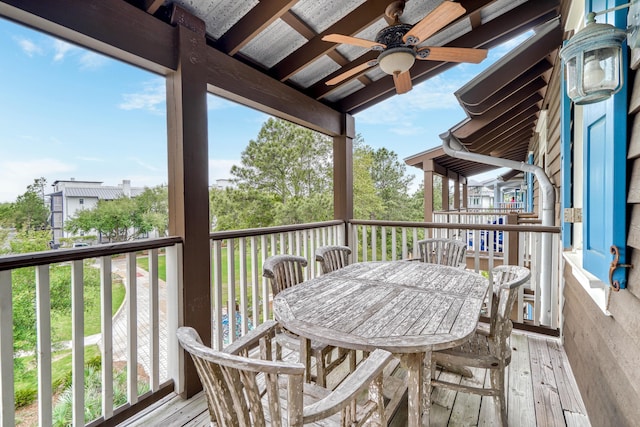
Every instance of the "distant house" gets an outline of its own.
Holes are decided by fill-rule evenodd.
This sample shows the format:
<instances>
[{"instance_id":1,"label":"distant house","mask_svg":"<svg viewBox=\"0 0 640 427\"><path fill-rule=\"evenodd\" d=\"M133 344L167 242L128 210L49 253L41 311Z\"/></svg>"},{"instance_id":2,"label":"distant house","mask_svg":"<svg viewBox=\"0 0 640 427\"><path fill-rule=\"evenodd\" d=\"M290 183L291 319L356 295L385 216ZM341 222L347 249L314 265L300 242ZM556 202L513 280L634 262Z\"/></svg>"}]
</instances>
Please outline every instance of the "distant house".
<instances>
[{"instance_id":1,"label":"distant house","mask_svg":"<svg viewBox=\"0 0 640 427\"><path fill-rule=\"evenodd\" d=\"M103 182L95 181L79 181L72 178L69 180L57 180L53 183L54 191L48 195L50 197L51 219L51 226L53 233L53 239L54 243L59 243L61 238L69 236L69 233L65 232L64 227L65 221L74 217L79 210L90 209L97 205L99 200L113 200L123 196L135 197L143 192L145 188L139 187L131 187L130 180L124 180L117 186L104 186Z\"/></svg>"},{"instance_id":2,"label":"distant house","mask_svg":"<svg viewBox=\"0 0 640 427\"><path fill-rule=\"evenodd\" d=\"M484 184L470 179L467 184L467 192L468 196L467 205L468 209L488 209L493 207L494 201L494 191Z\"/></svg>"}]
</instances>

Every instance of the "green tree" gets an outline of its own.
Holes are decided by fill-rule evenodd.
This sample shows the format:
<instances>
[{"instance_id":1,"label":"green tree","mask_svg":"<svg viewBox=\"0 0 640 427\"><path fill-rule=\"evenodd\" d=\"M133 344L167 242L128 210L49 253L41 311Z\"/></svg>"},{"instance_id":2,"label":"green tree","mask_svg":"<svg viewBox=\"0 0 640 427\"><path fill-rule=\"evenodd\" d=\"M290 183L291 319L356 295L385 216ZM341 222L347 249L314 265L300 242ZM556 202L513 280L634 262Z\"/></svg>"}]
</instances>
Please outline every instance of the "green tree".
<instances>
[{"instance_id":1,"label":"green tree","mask_svg":"<svg viewBox=\"0 0 640 427\"><path fill-rule=\"evenodd\" d=\"M275 196L279 202L286 203L291 197L307 197L313 194L323 193L331 190L331 166L332 142L328 137L283 120L270 118L263 125L256 140L251 140L246 148L241 154L241 166L233 166L231 172L240 188L252 188Z\"/></svg>"},{"instance_id":2,"label":"green tree","mask_svg":"<svg viewBox=\"0 0 640 427\"><path fill-rule=\"evenodd\" d=\"M275 207L278 203L274 196L262 191L247 187L242 188L210 189L210 209L212 226L212 230L216 231L240 229L260 227L266 227L274 224L275 216Z\"/></svg>"},{"instance_id":3,"label":"green tree","mask_svg":"<svg viewBox=\"0 0 640 427\"><path fill-rule=\"evenodd\" d=\"M159 236L163 237L167 235L168 229L168 190L166 186L159 186L151 188L145 188L143 192L134 198L136 209L139 213L143 225L138 225L147 232L157 230Z\"/></svg>"},{"instance_id":4,"label":"green tree","mask_svg":"<svg viewBox=\"0 0 640 427\"><path fill-rule=\"evenodd\" d=\"M384 204L382 199L377 193L371 171L373 167L374 158L372 151L369 147L362 144L357 140L354 146L353 163L353 183L354 217L358 219L366 219L366 220L379 218L384 211Z\"/></svg>"},{"instance_id":5,"label":"green tree","mask_svg":"<svg viewBox=\"0 0 640 427\"><path fill-rule=\"evenodd\" d=\"M31 230L42 229L48 225L49 211L44 202L44 187L46 184L46 178L40 178L34 179L34 183L28 186L25 193L17 197L16 201L13 205L14 219L15 227L19 229L27 229Z\"/></svg>"}]
</instances>

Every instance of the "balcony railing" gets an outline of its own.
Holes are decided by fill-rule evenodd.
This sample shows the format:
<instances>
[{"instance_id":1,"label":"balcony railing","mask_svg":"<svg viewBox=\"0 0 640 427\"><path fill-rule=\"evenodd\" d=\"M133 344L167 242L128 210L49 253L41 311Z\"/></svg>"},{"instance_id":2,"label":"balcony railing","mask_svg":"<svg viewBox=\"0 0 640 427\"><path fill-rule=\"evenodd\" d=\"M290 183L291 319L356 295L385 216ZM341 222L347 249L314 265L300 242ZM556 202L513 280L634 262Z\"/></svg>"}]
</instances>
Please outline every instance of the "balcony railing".
<instances>
[{"instance_id":1,"label":"balcony railing","mask_svg":"<svg viewBox=\"0 0 640 427\"><path fill-rule=\"evenodd\" d=\"M51 382L54 355L51 329L49 272L52 266L68 263L71 291L73 423L78 425L122 419L174 390L180 390L180 372L168 371L180 367L178 346L172 333L178 326L180 311L181 241L178 237L0 257L0 403L2 426L15 424L14 396L12 308L12 274L22 267L33 267L33 286L37 296L36 313L38 381L38 408L40 425L51 425L53 402ZM484 215L443 223L362 221L330 221L318 223L211 233L212 305L213 346L220 348L272 316L270 286L262 274L262 263L269 255L285 253L303 256L310 262L305 272L310 279L321 273L313 255L317 246L350 243L353 262L410 259L417 256L417 241L427 236L457 238L467 242L467 268L482 272L504 263L524 265L533 270L530 286L519 294L514 321L556 329L560 323L558 298L559 268L559 228L527 224L511 224L508 216L494 214ZM102 293L100 305L102 328L100 334L103 410L97 420L84 420L84 322L83 313L84 271L89 268L98 268ZM553 297L551 324L539 323L541 278L540 267L542 262L550 262L553 272L550 287ZM111 316L111 289L115 264L121 265L127 295L123 311ZM127 365L127 402L117 408L113 401L113 382L114 362L120 360ZM551 260L541 260L540 242L544 233L552 233L553 247ZM148 286L142 284L135 260L141 255L149 258ZM162 286L158 269L158 251L166 252L166 287ZM137 393L137 381L140 366L148 377L148 391Z\"/></svg>"},{"instance_id":2,"label":"balcony railing","mask_svg":"<svg viewBox=\"0 0 640 427\"><path fill-rule=\"evenodd\" d=\"M29 274L33 274L33 285L36 297L36 322L37 346L32 354L37 356L38 423L42 426L52 426L54 401L52 383L52 365L56 356L54 350L61 345L52 340L51 297L51 267L57 265L70 265L68 278L71 289L71 320L72 336L70 344L71 356L71 393L73 425L96 424L127 413L136 403L140 407L147 405L172 391L177 372L169 372L168 368L178 366L177 340L168 331L176 329L178 324L177 287L182 267L179 263L181 247L181 238L165 238L145 241L96 246L79 249L65 249L0 257L0 425L11 426L15 424L14 347L13 332L12 275L21 268L30 267ZM85 272L93 268L99 269L100 285L100 311L101 331L99 335L102 409L101 414L96 420L85 419L85 359L84 306ZM126 290L126 297L122 310L112 317L112 288L116 264L123 269L121 274ZM114 407L114 367L126 363L126 403ZM143 286L139 278L142 274L137 271L137 258L141 253L148 256L149 270L148 280ZM166 252L166 286L159 286L158 251ZM144 370L146 392L139 394L140 369Z\"/></svg>"}]
</instances>

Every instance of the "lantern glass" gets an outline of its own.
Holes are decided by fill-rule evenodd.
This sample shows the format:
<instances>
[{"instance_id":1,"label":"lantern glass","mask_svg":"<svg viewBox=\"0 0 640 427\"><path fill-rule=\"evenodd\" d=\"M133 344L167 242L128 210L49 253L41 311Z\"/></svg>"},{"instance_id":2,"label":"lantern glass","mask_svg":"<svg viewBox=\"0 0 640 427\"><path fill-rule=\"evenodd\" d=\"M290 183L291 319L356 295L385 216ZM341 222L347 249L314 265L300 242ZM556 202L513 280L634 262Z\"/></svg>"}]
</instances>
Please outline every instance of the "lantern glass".
<instances>
[{"instance_id":1,"label":"lantern glass","mask_svg":"<svg viewBox=\"0 0 640 427\"><path fill-rule=\"evenodd\" d=\"M585 52L584 56L583 75L583 87L585 94L588 94L597 91L607 90L613 92L618 91L620 84L620 53L621 49L618 47L607 47L609 48L596 49Z\"/></svg>"},{"instance_id":2,"label":"lantern glass","mask_svg":"<svg viewBox=\"0 0 640 427\"><path fill-rule=\"evenodd\" d=\"M578 80L576 62L576 57L571 57L565 64L567 91L568 95L572 100L578 96L578 88L577 84Z\"/></svg>"}]
</instances>

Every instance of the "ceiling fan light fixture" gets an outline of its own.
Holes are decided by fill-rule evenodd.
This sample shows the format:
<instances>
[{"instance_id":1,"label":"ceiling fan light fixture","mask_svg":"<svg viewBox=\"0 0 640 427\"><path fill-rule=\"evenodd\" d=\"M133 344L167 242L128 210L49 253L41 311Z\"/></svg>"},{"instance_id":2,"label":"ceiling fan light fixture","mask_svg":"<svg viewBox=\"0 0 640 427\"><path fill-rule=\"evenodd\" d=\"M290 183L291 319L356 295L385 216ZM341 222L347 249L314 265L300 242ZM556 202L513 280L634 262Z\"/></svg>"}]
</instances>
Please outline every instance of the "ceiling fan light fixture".
<instances>
[{"instance_id":1,"label":"ceiling fan light fixture","mask_svg":"<svg viewBox=\"0 0 640 427\"><path fill-rule=\"evenodd\" d=\"M389 49L380 54L378 58L378 62L381 70L387 74L391 75L404 73L411 68L415 61L415 52L413 48L400 47L398 48Z\"/></svg>"}]
</instances>

